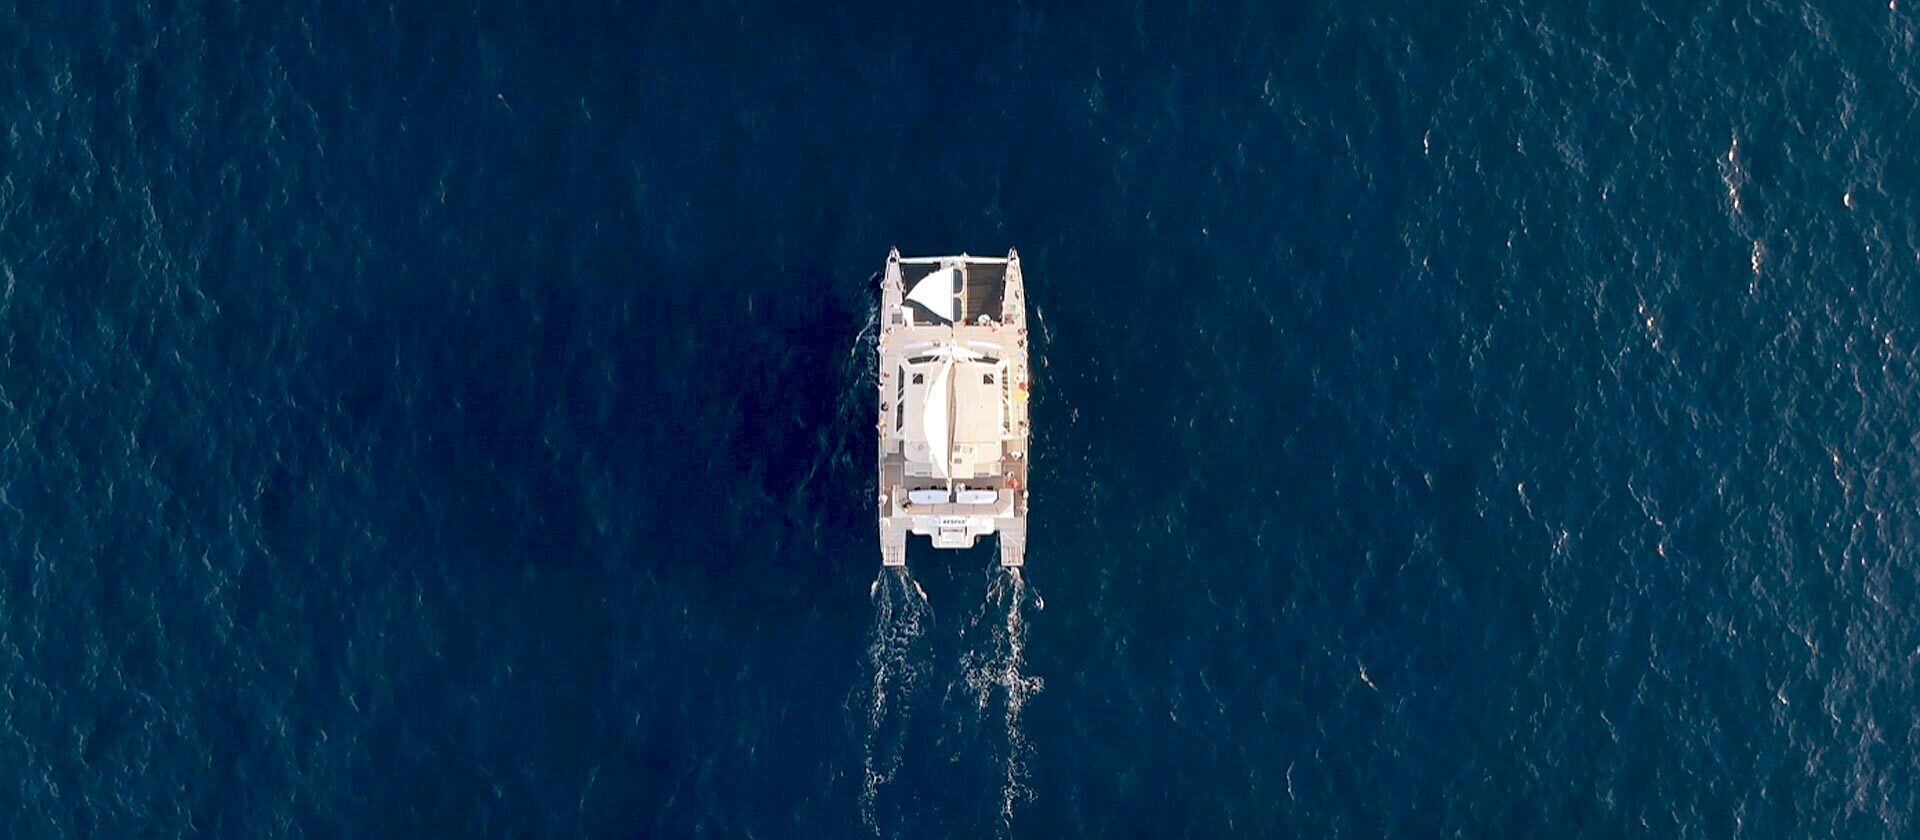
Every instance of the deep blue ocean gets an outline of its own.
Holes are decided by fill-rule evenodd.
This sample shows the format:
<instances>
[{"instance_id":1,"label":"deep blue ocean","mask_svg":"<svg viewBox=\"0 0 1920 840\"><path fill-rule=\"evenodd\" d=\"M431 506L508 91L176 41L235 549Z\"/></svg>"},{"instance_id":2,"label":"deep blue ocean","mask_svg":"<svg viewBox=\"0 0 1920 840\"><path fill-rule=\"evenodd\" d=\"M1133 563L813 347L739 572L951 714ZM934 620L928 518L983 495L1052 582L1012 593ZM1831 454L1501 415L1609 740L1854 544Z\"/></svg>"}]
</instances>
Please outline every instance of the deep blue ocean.
<instances>
[{"instance_id":1,"label":"deep blue ocean","mask_svg":"<svg viewBox=\"0 0 1920 840\"><path fill-rule=\"evenodd\" d=\"M1385 837L1908 838L1920 833L1920 122L1920 4L1873 2L1051 4L838 10L780 3L5 2L0 7L0 837ZM873 515L875 277L892 245L911 255L1021 251L1035 322L1033 529L1022 581L997 570L991 542L958 554L910 545L910 577L881 573Z\"/></svg>"}]
</instances>

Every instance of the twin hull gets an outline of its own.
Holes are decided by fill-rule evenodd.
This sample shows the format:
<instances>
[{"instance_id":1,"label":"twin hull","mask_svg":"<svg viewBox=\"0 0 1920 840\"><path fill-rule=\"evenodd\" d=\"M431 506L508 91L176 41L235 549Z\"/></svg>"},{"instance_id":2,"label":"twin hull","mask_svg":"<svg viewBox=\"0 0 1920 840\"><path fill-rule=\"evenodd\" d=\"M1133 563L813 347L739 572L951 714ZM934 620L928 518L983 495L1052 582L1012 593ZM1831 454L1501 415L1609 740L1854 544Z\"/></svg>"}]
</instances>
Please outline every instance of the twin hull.
<instances>
[{"instance_id":1,"label":"twin hull","mask_svg":"<svg viewBox=\"0 0 1920 840\"><path fill-rule=\"evenodd\" d=\"M1017 251L999 259L968 256L902 258L896 249L889 255L883 280L879 350L878 519L883 565L904 566L908 533L929 537L936 549L970 548L981 536L997 535L1002 566L1023 566L1026 537L1030 374L1024 285Z\"/></svg>"}]
</instances>

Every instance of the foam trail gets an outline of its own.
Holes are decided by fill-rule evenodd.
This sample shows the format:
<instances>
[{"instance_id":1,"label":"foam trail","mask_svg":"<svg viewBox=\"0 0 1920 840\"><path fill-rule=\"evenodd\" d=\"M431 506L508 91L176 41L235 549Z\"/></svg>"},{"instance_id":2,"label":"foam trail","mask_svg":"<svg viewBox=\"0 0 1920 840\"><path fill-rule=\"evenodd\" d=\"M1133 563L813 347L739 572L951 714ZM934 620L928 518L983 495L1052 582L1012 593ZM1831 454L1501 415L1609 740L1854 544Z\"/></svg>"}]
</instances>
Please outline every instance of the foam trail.
<instances>
[{"instance_id":1,"label":"foam trail","mask_svg":"<svg viewBox=\"0 0 1920 840\"><path fill-rule=\"evenodd\" d=\"M1003 828L1010 833L1014 808L1019 802L1032 800L1033 793L1026 785L1028 764L1032 749L1022 727L1022 713L1026 702L1044 686L1041 678L1023 674L1027 630L1022 611L1030 599L1037 610L1045 607L1036 593L1029 590L1018 568L994 571L982 617L992 621L991 641L986 651L971 651L964 657L964 674L978 711L985 713L995 693L1004 694L1002 722L1007 743L1000 808Z\"/></svg>"},{"instance_id":2,"label":"foam trail","mask_svg":"<svg viewBox=\"0 0 1920 840\"><path fill-rule=\"evenodd\" d=\"M875 806L880 788L892 780L902 763L910 699L923 674L925 655L920 645L932 610L923 592L904 567L883 569L869 590L876 610L869 634L869 669L871 678L867 727L864 743L864 784L861 796L861 820L877 837L881 834Z\"/></svg>"}]
</instances>

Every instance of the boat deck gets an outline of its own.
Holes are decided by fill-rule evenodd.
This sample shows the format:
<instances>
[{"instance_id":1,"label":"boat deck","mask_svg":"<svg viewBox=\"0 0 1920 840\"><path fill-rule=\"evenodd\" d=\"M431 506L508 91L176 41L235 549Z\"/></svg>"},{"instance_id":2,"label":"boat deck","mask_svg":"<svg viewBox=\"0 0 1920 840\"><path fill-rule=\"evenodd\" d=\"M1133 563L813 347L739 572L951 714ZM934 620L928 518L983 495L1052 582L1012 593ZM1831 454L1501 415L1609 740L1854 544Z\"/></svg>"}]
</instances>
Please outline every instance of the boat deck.
<instances>
[{"instance_id":1,"label":"boat deck","mask_svg":"<svg viewBox=\"0 0 1920 840\"><path fill-rule=\"evenodd\" d=\"M945 257L902 259L891 255L883 290L883 325L880 350L878 439L879 521L883 564L904 566L906 536L910 533L928 534L939 547L964 547L983 534L996 535L1003 566L1024 565L1030 440L1029 390L1031 381L1024 287L1017 254L1010 252L1007 258ZM927 438L909 427L918 421L899 402L923 399L903 379L900 366L922 364L942 348L959 348L1005 365L995 382L969 384L968 406L990 398L1001 407L983 427L977 414L964 425L979 462L960 454L962 441L952 441L957 475L951 477L917 459L925 459ZM917 289L911 306L903 304L905 290L952 264L959 266L957 306L947 312L922 307L924 292ZM927 490L952 491L960 487L994 491L993 503L961 503L956 492L942 502L911 503L910 493ZM948 313L956 316L952 324L940 319Z\"/></svg>"}]
</instances>

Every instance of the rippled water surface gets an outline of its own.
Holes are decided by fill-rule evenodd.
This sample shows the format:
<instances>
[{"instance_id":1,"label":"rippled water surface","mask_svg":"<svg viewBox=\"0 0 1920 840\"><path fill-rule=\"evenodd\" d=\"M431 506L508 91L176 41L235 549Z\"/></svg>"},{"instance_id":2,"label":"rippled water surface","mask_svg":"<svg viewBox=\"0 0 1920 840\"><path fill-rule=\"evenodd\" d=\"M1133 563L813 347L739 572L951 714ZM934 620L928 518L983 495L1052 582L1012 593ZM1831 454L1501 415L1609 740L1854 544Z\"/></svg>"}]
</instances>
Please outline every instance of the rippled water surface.
<instances>
[{"instance_id":1,"label":"rippled water surface","mask_svg":"<svg viewBox=\"0 0 1920 840\"><path fill-rule=\"evenodd\" d=\"M766 4L102 2L0 8L0 810L0 834L13 837L580 836L1237 836L1914 837L1920 793L1916 352L1920 350L1916 10L1899 3L1273 3L821 11ZM991 546L945 557L916 542L910 575L881 574L872 519L873 275L893 244L910 253L1021 251L1036 315L1034 526L1023 579L995 571Z\"/></svg>"}]
</instances>

